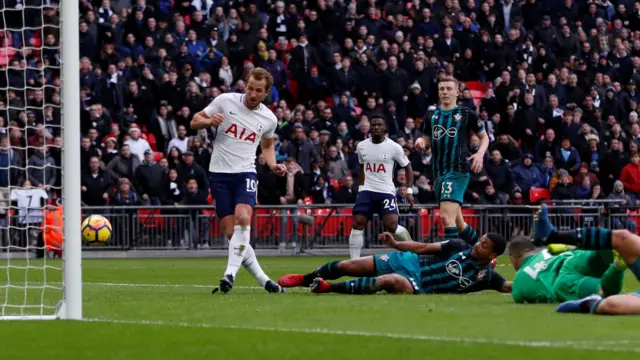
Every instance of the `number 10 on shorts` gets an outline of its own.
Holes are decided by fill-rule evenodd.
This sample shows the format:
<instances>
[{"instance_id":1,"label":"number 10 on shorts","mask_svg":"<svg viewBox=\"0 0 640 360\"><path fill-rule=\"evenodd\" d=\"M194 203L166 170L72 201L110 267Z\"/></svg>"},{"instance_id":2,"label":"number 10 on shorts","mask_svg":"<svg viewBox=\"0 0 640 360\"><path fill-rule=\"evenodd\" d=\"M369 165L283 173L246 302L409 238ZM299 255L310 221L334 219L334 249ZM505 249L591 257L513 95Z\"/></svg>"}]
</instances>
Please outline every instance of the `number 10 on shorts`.
<instances>
[{"instance_id":1,"label":"number 10 on shorts","mask_svg":"<svg viewBox=\"0 0 640 360\"><path fill-rule=\"evenodd\" d=\"M256 192L257 190L257 185L258 181L254 179L247 178L246 181L246 191L249 192Z\"/></svg>"}]
</instances>

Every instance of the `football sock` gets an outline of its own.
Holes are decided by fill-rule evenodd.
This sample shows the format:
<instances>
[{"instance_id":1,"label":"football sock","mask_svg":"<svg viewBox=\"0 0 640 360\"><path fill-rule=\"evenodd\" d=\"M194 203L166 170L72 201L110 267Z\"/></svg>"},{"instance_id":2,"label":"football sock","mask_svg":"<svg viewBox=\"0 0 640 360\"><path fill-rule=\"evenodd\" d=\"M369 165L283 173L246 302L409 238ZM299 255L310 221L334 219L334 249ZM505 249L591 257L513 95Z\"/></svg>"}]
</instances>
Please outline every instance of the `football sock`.
<instances>
[{"instance_id":1,"label":"football sock","mask_svg":"<svg viewBox=\"0 0 640 360\"><path fill-rule=\"evenodd\" d=\"M612 232L608 229L591 227L589 228L582 228L566 231L554 231L548 238L547 243L558 243L570 245L574 245L580 248L588 250L603 250L612 248Z\"/></svg>"},{"instance_id":2,"label":"football sock","mask_svg":"<svg viewBox=\"0 0 640 360\"><path fill-rule=\"evenodd\" d=\"M311 284L315 278L321 278L325 280L334 280L339 278L343 276L342 271L338 267L339 261L333 261L324 265L312 272L308 274L304 275L304 280L306 284Z\"/></svg>"},{"instance_id":3,"label":"football sock","mask_svg":"<svg viewBox=\"0 0 640 360\"><path fill-rule=\"evenodd\" d=\"M364 277L362 278L358 278L344 282L339 283L331 284L331 292L339 293L344 294L374 294L380 290L377 284L377 279L374 277Z\"/></svg>"},{"instance_id":4,"label":"football sock","mask_svg":"<svg viewBox=\"0 0 640 360\"><path fill-rule=\"evenodd\" d=\"M640 258L639 256L633 264L628 264L628 266L629 268L639 281L640 281Z\"/></svg>"},{"instance_id":5,"label":"football sock","mask_svg":"<svg viewBox=\"0 0 640 360\"><path fill-rule=\"evenodd\" d=\"M600 282L600 286L603 293L603 297L606 297L619 294L622 291L624 279L624 270L620 270L612 263L605 272L601 278Z\"/></svg>"},{"instance_id":6,"label":"football sock","mask_svg":"<svg viewBox=\"0 0 640 360\"><path fill-rule=\"evenodd\" d=\"M356 259L360 257L360 253L364 243L364 231L362 230L352 229L349 239L349 243L350 259Z\"/></svg>"},{"instance_id":7,"label":"football sock","mask_svg":"<svg viewBox=\"0 0 640 360\"><path fill-rule=\"evenodd\" d=\"M224 273L226 275L231 275L235 278L238 271L243 262L247 250L250 245L250 226L244 226L236 225L232 236L229 242L228 253L228 262L227 267Z\"/></svg>"},{"instance_id":8,"label":"football sock","mask_svg":"<svg viewBox=\"0 0 640 360\"><path fill-rule=\"evenodd\" d=\"M256 279L261 287L264 287L268 280L270 279L262 269L258 261L254 250L249 243L245 252L245 256L243 260L242 264Z\"/></svg>"},{"instance_id":9,"label":"football sock","mask_svg":"<svg viewBox=\"0 0 640 360\"><path fill-rule=\"evenodd\" d=\"M475 242L478 238L476 231L470 226L467 224L465 228L462 232L459 233L459 237L467 243L471 243Z\"/></svg>"},{"instance_id":10,"label":"football sock","mask_svg":"<svg viewBox=\"0 0 640 360\"><path fill-rule=\"evenodd\" d=\"M451 227L446 227L444 230L444 237L445 241L450 240L455 240L459 238L459 235L456 226L449 226Z\"/></svg>"},{"instance_id":11,"label":"football sock","mask_svg":"<svg viewBox=\"0 0 640 360\"><path fill-rule=\"evenodd\" d=\"M396 230L394 234L396 238L396 240L401 241L412 241L411 235L410 234L408 230L404 227L398 224Z\"/></svg>"}]
</instances>

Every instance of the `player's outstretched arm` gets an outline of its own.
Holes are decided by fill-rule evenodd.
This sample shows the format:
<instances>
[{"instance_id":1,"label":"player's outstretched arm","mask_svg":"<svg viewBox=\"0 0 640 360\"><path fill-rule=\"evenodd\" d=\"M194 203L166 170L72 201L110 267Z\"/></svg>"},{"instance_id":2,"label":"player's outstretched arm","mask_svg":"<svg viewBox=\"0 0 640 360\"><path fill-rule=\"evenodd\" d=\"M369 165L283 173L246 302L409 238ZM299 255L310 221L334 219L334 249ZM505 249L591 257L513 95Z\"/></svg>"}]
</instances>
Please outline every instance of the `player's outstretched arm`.
<instances>
[{"instance_id":1,"label":"player's outstretched arm","mask_svg":"<svg viewBox=\"0 0 640 360\"><path fill-rule=\"evenodd\" d=\"M397 250L401 251L405 251L412 252L416 254L423 255L436 254L441 252L442 247L441 243L423 243L412 241L404 241L400 242L396 240L394 236L391 233L385 232L380 235L381 240L388 246Z\"/></svg>"}]
</instances>

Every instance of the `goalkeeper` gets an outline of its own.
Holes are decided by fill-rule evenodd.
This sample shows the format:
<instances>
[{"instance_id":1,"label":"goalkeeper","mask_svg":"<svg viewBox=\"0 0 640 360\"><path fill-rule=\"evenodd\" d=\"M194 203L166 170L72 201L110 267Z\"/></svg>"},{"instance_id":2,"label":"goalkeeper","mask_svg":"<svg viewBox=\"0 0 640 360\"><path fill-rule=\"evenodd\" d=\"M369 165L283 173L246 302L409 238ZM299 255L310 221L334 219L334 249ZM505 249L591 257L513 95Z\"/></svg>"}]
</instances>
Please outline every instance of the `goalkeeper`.
<instances>
[{"instance_id":1,"label":"goalkeeper","mask_svg":"<svg viewBox=\"0 0 640 360\"><path fill-rule=\"evenodd\" d=\"M552 303L575 300L595 294L605 297L618 294L622 290L625 267L624 260L614 257L612 250L594 251L573 250L565 245L550 245L548 249L541 250L535 247L530 239L521 237L512 240L509 246L509 256L512 264L517 272L512 285L512 297L516 303Z\"/></svg>"}]
</instances>

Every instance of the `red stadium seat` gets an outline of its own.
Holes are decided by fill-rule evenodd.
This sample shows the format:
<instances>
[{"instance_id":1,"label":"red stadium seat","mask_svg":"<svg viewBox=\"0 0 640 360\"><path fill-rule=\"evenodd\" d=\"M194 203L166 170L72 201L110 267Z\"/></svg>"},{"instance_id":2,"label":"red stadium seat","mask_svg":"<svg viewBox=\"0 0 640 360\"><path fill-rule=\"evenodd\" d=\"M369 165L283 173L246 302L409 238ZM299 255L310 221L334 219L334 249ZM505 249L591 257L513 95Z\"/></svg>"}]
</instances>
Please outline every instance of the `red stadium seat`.
<instances>
[{"instance_id":1,"label":"red stadium seat","mask_svg":"<svg viewBox=\"0 0 640 360\"><path fill-rule=\"evenodd\" d=\"M334 237L338 235L339 231L340 221L338 216L336 216L335 211L333 214L331 209L317 209L314 211L315 217L315 223L317 228L322 227L320 235L324 237ZM327 216L330 218L327 221ZM324 224L324 227L321 226Z\"/></svg>"},{"instance_id":2,"label":"red stadium seat","mask_svg":"<svg viewBox=\"0 0 640 360\"><path fill-rule=\"evenodd\" d=\"M539 201L547 200L547 201L552 199L549 190L545 188L531 188L529 192L529 195L531 203L535 204L541 202Z\"/></svg>"},{"instance_id":3,"label":"red stadium seat","mask_svg":"<svg viewBox=\"0 0 640 360\"><path fill-rule=\"evenodd\" d=\"M344 229L344 234L345 236L349 236L351 232L351 230L353 226L353 219L352 208L345 208L340 211L339 220L339 221L342 225Z\"/></svg>"},{"instance_id":4,"label":"red stadium seat","mask_svg":"<svg viewBox=\"0 0 640 360\"><path fill-rule=\"evenodd\" d=\"M159 209L148 210L150 209L139 209L138 212L138 222L142 224L146 228L153 228L162 229L162 230L166 229L166 218L162 216Z\"/></svg>"},{"instance_id":5,"label":"red stadium seat","mask_svg":"<svg viewBox=\"0 0 640 360\"><path fill-rule=\"evenodd\" d=\"M209 217L209 233L210 237L217 237L221 235L221 229L220 222L216 215L216 211L212 209L203 209L202 211L203 215Z\"/></svg>"},{"instance_id":6,"label":"red stadium seat","mask_svg":"<svg viewBox=\"0 0 640 360\"><path fill-rule=\"evenodd\" d=\"M436 226L437 230L437 236L444 237L444 227L442 223L442 220L440 216L440 210L438 209L434 209L432 214L434 219L433 222L434 226Z\"/></svg>"},{"instance_id":7,"label":"red stadium seat","mask_svg":"<svg viewBox=\"0 0 640 360\"><path fill-rule=\"evenodd\" d=\"M255 226L254 226L257 236L261 237L265 237L274 234L279 236L280 230L280 222L277 216L276 211L272 211L265 209L256 209L255 212Z\"/></svg>"},{"instance_id":8,"label":"red stadium seat","mask_svg":"<svg viewBox=\"0 0 640 360\"><path fill-rule=\"evenodd\" d=\"M419 221L420 225L420 235L421 239L423 237L427 238L431 236L432 227L432 223L430 218L428 209L419 209L418 214Z\"/></svg>"},{"instance_id":9,"label":"red stadium seat","mask_svg":"<svg viewBox=\"0 0 640 360\"><path fill-rule=\"evenodd\" d=\"M471 209L463 209L465 208L461 209L464 221L474 229L475 229L479 231L480 225L480 218L475 210Z\"/></svg>"},{"instance_id":10,"label":"red stadium seat","mask_svg":"<svg viewBox=\"0 0 640 360\"><path fill-rule=\"evenodd\" d=\"M340 188L340 183L335 179L330 179L330 184L337 192Z\"/></svg>"}]
</instances>

